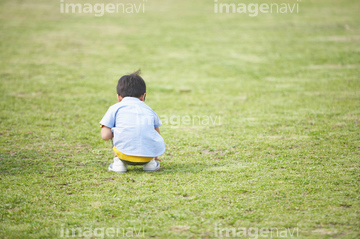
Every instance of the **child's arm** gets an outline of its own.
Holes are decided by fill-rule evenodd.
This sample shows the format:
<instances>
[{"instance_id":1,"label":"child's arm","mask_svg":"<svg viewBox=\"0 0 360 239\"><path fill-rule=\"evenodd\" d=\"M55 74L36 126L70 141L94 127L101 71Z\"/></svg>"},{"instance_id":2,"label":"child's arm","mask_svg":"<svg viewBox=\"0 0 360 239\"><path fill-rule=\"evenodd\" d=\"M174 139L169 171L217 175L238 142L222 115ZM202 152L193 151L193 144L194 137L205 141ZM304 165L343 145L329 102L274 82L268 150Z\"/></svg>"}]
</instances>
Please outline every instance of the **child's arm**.
<instances>
[{"instance_id":1,"label":"child's arm","mask_svg":"<svg viewBox=\"0 0 360 239\"><path fill-rule=\"evenodd\" d=\"M109 140L113 138L113 134L110 128L105 126L102 126L101 131L101 136L103 140Z\"/></svg>"}]
</instances>

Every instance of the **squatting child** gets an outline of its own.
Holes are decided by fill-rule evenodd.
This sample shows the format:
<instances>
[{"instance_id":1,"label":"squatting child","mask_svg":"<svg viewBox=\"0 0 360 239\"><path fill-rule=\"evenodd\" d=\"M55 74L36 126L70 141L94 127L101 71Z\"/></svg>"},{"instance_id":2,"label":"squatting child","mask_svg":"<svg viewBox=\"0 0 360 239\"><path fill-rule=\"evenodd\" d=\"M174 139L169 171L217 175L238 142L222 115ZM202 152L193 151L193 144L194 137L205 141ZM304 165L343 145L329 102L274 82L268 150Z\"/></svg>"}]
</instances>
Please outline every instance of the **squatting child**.
<instances>
[{"instance_id":1,"label":"squatting child","mask_svg":"<svg viewBox=\"0 0 360 239\"><path fill-rule=\"evenodd\" d=\"M115 155L114 162L109 165L109 170L119 173L123 173L127 172L127 165L142 165L144 171L150 172L159 170L160 166L158 156L162 155L165 151L165 144L159 129L161 122L157 114L148 106L144 103L146 94L146 87L145 80L140 76L140 70L129 75L125 75L120 78L117 85L117 96L118 102L110 107L100 122L102 140L108 140L112 139Z\"/></svg>"}]
</instances>

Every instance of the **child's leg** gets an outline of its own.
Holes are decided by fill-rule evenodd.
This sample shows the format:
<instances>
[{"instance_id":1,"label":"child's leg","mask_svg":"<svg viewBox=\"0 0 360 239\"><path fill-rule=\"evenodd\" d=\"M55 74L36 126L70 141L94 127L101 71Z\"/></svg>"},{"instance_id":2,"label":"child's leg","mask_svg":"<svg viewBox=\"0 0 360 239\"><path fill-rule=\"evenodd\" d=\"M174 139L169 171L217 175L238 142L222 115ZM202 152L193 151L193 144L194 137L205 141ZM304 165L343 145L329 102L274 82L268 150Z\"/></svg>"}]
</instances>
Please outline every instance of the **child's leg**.
<instances>
[{"instance_id":1,"label":"child's leg","mask_svg":"<svg viewBox=\"0 0 360 239\"><path fill-rule=\"evenodd\" d=\"M111 141L112 145L112 150L114 148L113 139L112 137ZM114 153L115 158L118 157L115 151L113 151Z\"/></svg>"},{"instance_id":2,"label":"child's leg","mask_svg":"<svg viewBox=\"0 0 360 239\"><path fill-rule=\"evenodd\" d=\"M111 171L117 172L119 173L123 173L127 172L127 165L122 162L119 158L115 151L114 152L114 163L111 163L109 166L108 170ZM112 144L112 147L114 147L113 144L113 140L111 140Z\"/></svg>"}]
</instances>

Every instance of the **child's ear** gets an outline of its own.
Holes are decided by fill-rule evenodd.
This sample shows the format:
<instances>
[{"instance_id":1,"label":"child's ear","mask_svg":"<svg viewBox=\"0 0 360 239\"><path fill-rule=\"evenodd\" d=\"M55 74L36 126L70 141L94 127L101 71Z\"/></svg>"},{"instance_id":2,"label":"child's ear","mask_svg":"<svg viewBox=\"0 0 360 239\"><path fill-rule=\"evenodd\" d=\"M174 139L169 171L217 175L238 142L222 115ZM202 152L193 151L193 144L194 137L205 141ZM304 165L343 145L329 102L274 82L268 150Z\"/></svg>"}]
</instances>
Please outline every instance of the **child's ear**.
<instances>
[{"instance_id":1,"label":"child's ear","mask_svg":"<svg viewBox=\"0 0 360 239\"><path fill-rule=\"evenodd\" d=\"M118 101L119 102L121 102L123 98L119 95L117 95Z\"/></svg>"},{"instance_id":2,"label":"child's ear","mask_svg":"<svg viewBox=\"0 0 360 239\"><path fill-rule=\"evenodd\" d=\"M139 98L141 101L145 101L146 92L145 94L144 92L144 94L139 97Z\"/></svg>"}]
</instances>

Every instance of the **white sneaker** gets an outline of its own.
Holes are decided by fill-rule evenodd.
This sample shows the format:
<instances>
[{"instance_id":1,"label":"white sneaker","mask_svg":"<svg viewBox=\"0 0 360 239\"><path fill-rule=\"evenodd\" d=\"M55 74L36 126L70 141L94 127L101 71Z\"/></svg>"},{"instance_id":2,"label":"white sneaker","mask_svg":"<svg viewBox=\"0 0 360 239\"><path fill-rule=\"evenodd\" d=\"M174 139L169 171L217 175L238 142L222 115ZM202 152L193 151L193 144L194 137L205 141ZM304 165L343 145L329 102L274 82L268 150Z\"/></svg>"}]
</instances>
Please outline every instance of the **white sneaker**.
<instances>
[{"instance_id":1,"label":"white sneaker","mask_svg":"<svg viewBox=\"0 0 360 239\"><path fill-rule=\"evenodd\" d=\"M112 163L110 164L108 169L109 171L113 171L119 173L126 173L127 171L127 165L122 162L118 157L115 157L114 159L114 163Z\"/></svg>"},{"instance_id":2,"label":"white sneaker","mask_svg":"<svg viewBox=\"0 0 360 239\"><path fill-rule=\"evenodd\" d=\"M144 165L143 166L143 170L149 172L151 172L156 171L160 169L160 163L154 159L151 160L151 161Z\"/></svg>"}]
</instances>

